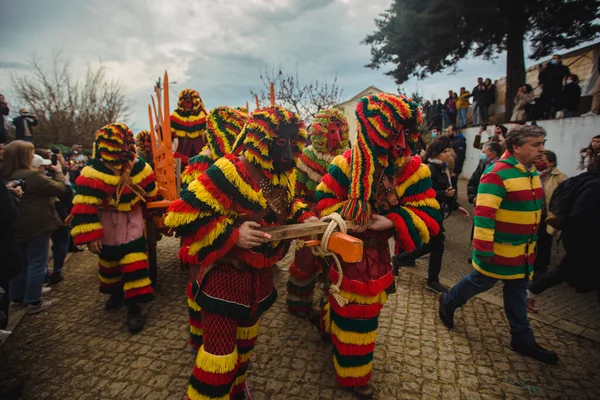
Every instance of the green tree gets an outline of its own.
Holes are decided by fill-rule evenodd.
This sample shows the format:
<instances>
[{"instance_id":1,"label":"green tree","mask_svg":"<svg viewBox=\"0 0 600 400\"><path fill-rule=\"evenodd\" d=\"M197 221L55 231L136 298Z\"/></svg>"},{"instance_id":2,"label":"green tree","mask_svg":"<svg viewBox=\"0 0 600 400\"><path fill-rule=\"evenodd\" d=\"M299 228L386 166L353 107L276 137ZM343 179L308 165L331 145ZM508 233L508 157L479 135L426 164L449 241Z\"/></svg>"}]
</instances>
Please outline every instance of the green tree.
<instances>
[{"instance_id":1,"label":"green tree","mask_svg":"<svg viewBox=\"0 0 600 400\"><path fill-rule=\"evenodd\" d=\"M600 25L596 22L600 14L600 0L458 0L393 0L392 6L376 19L376 31L365 38L363 44L371 45L371 63L366 66L375 70L391 62L396 68L385 73L401 84L414 75L421 79L431 74L447 69L455 69L459 60L469 57L482 57L487 60L495 59L498 54L507 51L506 73L507 77L506 112L509 116L518 87L525 83L525 64L524 41L528 41L532 49L530 58L536 60L549 55L556 50L567 49L597 37L600 33Z\"/></svg>"}]
</instances>

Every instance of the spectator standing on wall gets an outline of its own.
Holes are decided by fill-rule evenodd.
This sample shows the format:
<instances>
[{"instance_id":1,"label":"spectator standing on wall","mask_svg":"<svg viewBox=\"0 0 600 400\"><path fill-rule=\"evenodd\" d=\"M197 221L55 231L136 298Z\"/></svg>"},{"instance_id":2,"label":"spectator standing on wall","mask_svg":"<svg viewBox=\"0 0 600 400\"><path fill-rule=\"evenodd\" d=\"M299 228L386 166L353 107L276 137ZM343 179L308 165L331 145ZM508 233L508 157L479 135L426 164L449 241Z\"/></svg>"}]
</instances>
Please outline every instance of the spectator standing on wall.
<instances>
[{"instance_id":1,"label":"spectator standing on wall","mask_svg":"<svg viewBox=\"0 0 600 400\"><path fill-rule=\"evenodd\" d=\"M582 171L586 170L588 166L594 162L594 160L600 156L600 135L595 135L592 139L590 143L587 147L580 149L580 161L577 170Z\"/></svg>"},{"instance_id":2,"label":"spectator standing on wall","mask_svg":"<svg viewBox=\"0 0 600 400\"><path fill-rule=\"evenodd\" d=\"M592 105L590 111L581 116L600 115L600 51L598 57L595 63L595 67L597 75L596 82L594 88L592 92Z\"/></svg>"},{"instance_id":3,"label":"spectator standing on wall","mask_svg":"<svg viewBox=\"0 0 600 400\"><path fill-rule=\"evenodd\" d=\"M458 94L458 99L456 107L457 107L458 113L459 123L458 121L459 128L463 129L467 127L467 117L469 106L469 102L470 92L466 91L465 87L461 87L459 96Z\"/></svg>"},{"instance_id":4,"label":"spectator standing on wall","mask_svg":"<svg viewBox=\"0 0 600 400\"><path fill-rule=\"evenodd\" d=\"M521 122L526 121L530 118L528 111L535 99L535 95L533 89L530 84L526 84L519 88L514 100L514 105L513 112L511 117L511 121L517 121Z\"/></svg>"},{"instance_id":5,"label":"spectator standing on wall","mask_svg":"<svg viewBox=\"0 0 600 400\"><path fill-rule=\"evenodd\" d=\"M547 272L551 261L551 253L553 240L553 236L557 230L546 224L545 220L548 215L550 200L554 192L560 183L567 179L567 175L561 172L557 167L557 157L555 153L549 150L546 150L540 160L536 164L536 169L538 170L544 191L544 204L542 210L542 215L538 233L538 242L536 250L536 262L534 270L535 271L534 278L538 277Z\"/></svg>"},{"instance_id":6,"label":"spectator standing on wall","mask_svg":"<svg viewBox=\"0 0 600 400\"><path fill-rule=\"evenodd\" d=\"M457 112L456 105L456 101L453 90L448 91L449 97L445 101L443 106L444 118L444 127L448 127L448 126L456 124L456 118Z\"/></svg>"},{"instance_id":7,"label":"spectator standing on wall","mask_svg":"<svg viewBox=\"0 0 600 400\"><path fill-rule=\"evenodd\" d=\"M480 123L487 124L489 119L489 110L492 104L496 103L496 87L489 78L486 78L483 86L480 92L479 98L478 107L480 111Z\"/></svg>"},{"instance_id":8,"label":"spectator standing on wall","mask_svg":"<svg viewBox=\"0 0 600 400\"><path fill-rule=\"evenodd\" d=\"M13 119L13 124L15 127L15 134L17 140L23 140L28 142L32 142L33 138L33 127L38 124L36 117L28 112L26 109L20 109L19 116Z\"/></svg>"},{"instance_id":9,"label":"spectator standing on wall","mask_svg":"<svg viewBox=\"0 0 600 400\"><path fill-rule=\"evenodd\" d=\"M569 67L562 65L562 57L556 53L552 58L540 72L538 76L539 84L542 89L542 93L540 97L542 116L545 118L552 118L555 111L561 109L561 100L565 78L570 74Z\"/></svg>"},{"instance_id":10,"label":"spectator standing on wall","mask_svg":"<svg viewBox=\"0 0 600 400\"><path fill-rule=\"evenodd\" d=\"M8 138L6 130L6 123L5 118L7 118L9 114L9 108L8 104L5 99L4 95L0 94L0 143L8 143Z\"/></svg>"},{"instance_id":11,"label":"spectator standing on wall","mask_svg":"<svg viewBox=\"0 0 600 400\"><path fill-rule=\"evenodd\" d=\"M579 111L581 95L581 88L579 84L579 77L575 74L570 74L566 80L566 84L563 89L562 96L562 110L565 118L570 118L578 115Z\"/></svg>"},{"instance_id":12,"label":"spectator standing on wall","mask_svg":"<svg viewBox=\"0 0 600 400\"><path fill-rule=\"evenodd\" d=\"M472 89L471 96L473 97L473 101L472 122L473 126L476 126L480 124L480 120L479 101L481 93L481 90L483 90L483 78L479 77L477 80L477 85Z\"/></svg>"}]
</instances>

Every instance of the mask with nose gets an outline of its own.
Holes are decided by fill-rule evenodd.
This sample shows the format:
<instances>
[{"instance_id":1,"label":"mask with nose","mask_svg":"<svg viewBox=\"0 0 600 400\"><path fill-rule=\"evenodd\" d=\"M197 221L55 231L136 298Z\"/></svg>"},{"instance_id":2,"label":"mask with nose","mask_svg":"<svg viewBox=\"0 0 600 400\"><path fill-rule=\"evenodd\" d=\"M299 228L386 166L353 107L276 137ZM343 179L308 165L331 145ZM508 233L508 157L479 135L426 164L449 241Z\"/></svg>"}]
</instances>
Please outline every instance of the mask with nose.
<instances>
[{"instance_id":1,"label":"mask with nose","mask_svg":"<svg viewBox=\"0 0 600 400\"><path fill-rule=\"evenodd\" d=\"M274 137L271 143L270 152L274 169L278 172L286 172L295 167L294 153L294 149L298 144L298 125L290 124L281 124L277 133L277 136Z\"/></svg>"},{"instance_id":2,"label":"mask with nose","mask_svg":"<svg viewBox=\"0 0 600 400\"><path fill-rule=\"evenodd\" d=\"M341 146L341 140L342 142L341 135L342 125L340 121L332 121L327 128L327 149L329 153L332 153Z\"/></svg>"},{"instance_id":3,"label":"mask with nose","mask_svg":"<svg viewBox=\"0 0 600 400\"><path fill-rule=\"evenodd\" d=\"M408 129L407 130L390 135L390 155L394 160L399 158L403 156L406 148L406 138L410 133Z\"/></svg>"}]
</instances>

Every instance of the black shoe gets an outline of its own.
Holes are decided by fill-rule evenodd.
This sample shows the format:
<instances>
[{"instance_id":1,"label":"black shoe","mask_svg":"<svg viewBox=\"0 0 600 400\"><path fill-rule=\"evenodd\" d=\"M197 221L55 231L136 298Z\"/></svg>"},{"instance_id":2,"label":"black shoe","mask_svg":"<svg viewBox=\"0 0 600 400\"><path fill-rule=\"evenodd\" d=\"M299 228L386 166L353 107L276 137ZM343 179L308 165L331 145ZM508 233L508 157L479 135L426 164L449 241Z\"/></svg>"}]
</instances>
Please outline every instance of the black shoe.
<instances>
[{"instance_id":1,"label":"black shoe","mask_svg":"<svg viewBox=\"0 0 600 400\"><path fill-rule=\"evenodd\" d=\"M142 315L140 306L136 304L128 306L127 317L127 326L129 331L134 334L140 332L144 328L145 320L144 316Z\"/></svg>"},{"instance_id":2,"label":"black shoe","mask_svg":"<svg viewBox=\"0 0 600 400\"><path fill-rule=\"evenodd\" d=\"M449 292L449 288L445 286L438 282L428 282L426 285L426 289L438 294L443 293Z\"/></svg>"},{"instance_id":3,"label":"black shoe","mask_svg":"<svg viewBox=\"0 0 600 400\"><path fill-rule=\"evenodd\" d=\"M510 349L522 355L527 356L544 363L549 364L555 364L558 362L559 358L556 353L541 346L536 343L530 344L519 344L511 340Z\"/></svg>"},{"instance_id":4,"label":"black shoe","mask_svg":"<svg viewBox=\"0 0 600 400\"><path fill-rule=\"evenodd\" d=\"M105 304L105 310L108 311L118 308L122 303L123 301L123 294L121 290L119 293L113 293Z\"/></svg>"},{"instance_id":5,"label":"black shoe","mask_svg":"<svg viewBox=\"0 0 600 400\"><path fill-rule=\"evenodd\" d=\"M447 328L452 329L454 326L454 312L449 311L445 302L445 295L443 292L439 297L439 318Z\"/></svg>"},{"instance_id":6,"label":"black shoe","mask_svg":"<svg viewBox=\"0 0 600 400\"><path fill-rule=\"evenodd\" d=\"M332 340L331 339L330 335L326 332L324 332L321 326L321 313L318 311L313 309L309 311L308 315L308 319L311 324L315 327L319 335L324 342L329 342Z\"/></svg>"},{"instance_id":7,"label":"black shoe","mask_svg":"<svg viewBox=\"0 0 600 400\"><path fill-rule=\"evenodd\" d=\"M393 261L394 267L399 269L401 267L416 267L416 262L414 258L405 253L401 253L403 254L395 255L393 257Z\"/></svg>"},{"instance_id":8,"label":"black shoe","mask_svg":"<svg viewBox=\"0 0 600 400\"><path fill-rule=\"evenodd\" d=\"M469 257L467 260L468 264L471 265L472 263L472 257Z\"/></svg>"},{"instance_id":9,"label":"black shoe","mask_svg":"<svg viewBox=\"0 0 600 400\"><path fill-rule=\"evenodd\" d=\"M345 387L344 389L353 393L357 398L362 399L372 399L374 395L374 391L371 385L370 384L366 384L366 385L358 387Z\"/></svg>"},{"instance_id":10,"label":"black shoe","mask_svg":"<svg viewBox=\"0 0 600 400\"><path fill-rule=\"evenodd\" d=\"M48 284L52 286L53 285L57 284L64 280L63 274L51 273L48 279Z\"/></svg>"}]
</instances>

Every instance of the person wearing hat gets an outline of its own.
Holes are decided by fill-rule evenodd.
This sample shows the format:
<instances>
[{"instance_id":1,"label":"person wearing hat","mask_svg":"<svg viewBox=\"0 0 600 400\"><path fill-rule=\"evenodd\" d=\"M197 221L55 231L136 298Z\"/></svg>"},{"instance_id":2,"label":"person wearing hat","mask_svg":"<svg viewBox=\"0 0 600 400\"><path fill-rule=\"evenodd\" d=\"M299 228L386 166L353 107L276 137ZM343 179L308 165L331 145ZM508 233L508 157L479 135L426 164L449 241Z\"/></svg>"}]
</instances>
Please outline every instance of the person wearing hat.
<instances>
[{"instance_id":1,"label":"person wearing hat","mask_svg":"<svg viewBox=\"0 0 600 400\"><path fill-rule=\"evenodd\" d=\"M33 137L32 132L33 132L32 127L37 126L38 122L35 116L31 114L25 109L20 109L19 116L13 119L13 125L15 126L16 140L23 140L28 142L32 142Z\"/></svg>"}]
</instances>

